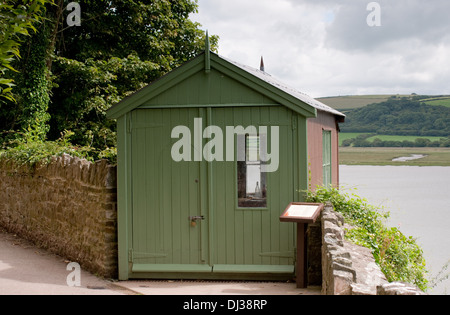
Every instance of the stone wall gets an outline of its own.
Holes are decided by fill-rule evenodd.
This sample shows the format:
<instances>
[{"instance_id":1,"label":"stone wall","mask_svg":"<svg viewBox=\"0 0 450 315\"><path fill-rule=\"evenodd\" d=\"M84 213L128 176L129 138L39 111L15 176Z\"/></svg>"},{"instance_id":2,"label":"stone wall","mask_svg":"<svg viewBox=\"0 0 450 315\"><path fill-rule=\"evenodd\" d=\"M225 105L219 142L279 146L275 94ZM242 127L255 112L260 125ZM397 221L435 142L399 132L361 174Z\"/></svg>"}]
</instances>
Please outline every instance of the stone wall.
<instances>
[{"instance_id":1,"label":"stone wall","mask_svg":"<svg viewBox=\"0 0 450 315\"><path fill-rule=\"evenodd\" d=\"M308 267L308 285L313 286L322 286L322 234L321 221L319 220L315 223L308 225L307 233L307 237L308 245L307 243Z\"/></svg>"},{"instance_id":2,"label":"stone wall","mask_svg":"<svg viewBox=\"0 0 450 315\"><path fill-rule=\"evenodd\" d=\"M422 291L413 285L401 283L388 283L384 275L376 263L372 253L369 249L347 242L344 238L344 228L345 222L343 217L340 213L335 212L331 204L327 204L321 216L322 234L322 293L326 295L424 295Z\"/></svg>"},{"instance_id":3,"label":"stone wall","mask_svg":"<svg viewBox=\"0 0 450 315\"><path fill-rule=\"evenodd\" d=\"M0 225L8 230L34 242L38 245L64 257L69 260L80 263L82 267L96 274L106 277L117 278L117 199L116 168L110 165L104 160L94 163L64 155L57 158L53 158L50 164L38 166L32 170L25 166L21 167L7 162L0 162Z\"/></svg>"},{"instance_id":4,"label":"stone wall","mask_svg":"<svg viewBox=\"0 0 450 315\"><path fill-rule=\"evenodd\" d=\"M81 159L65 155L52 159L51 163L31 169L0 161L0 226L43 247L71 261L80 263L85 269L104 277L117 278L117 190L116 167L111 166L104 160L93 163ZM328 295L418 295L424 293L414 286L402 283L388 283L375 261L370 250L347 242L344 238L344 218L334 210L331 204L327 204L318 222L308 227L308 285L322 285L322 293Z\"/></svg>"}]
</instances>

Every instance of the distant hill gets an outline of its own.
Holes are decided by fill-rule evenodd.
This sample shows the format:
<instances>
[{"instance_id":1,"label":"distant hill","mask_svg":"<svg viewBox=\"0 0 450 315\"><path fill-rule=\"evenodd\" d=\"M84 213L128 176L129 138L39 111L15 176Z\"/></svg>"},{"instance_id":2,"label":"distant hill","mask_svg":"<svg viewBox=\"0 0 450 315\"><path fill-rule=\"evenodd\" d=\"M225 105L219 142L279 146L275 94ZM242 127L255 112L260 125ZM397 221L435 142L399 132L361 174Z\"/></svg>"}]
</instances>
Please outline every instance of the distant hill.
<instances>
[{"instance_id":1,"label":"distant hill","mask_svg":"<svg viewBox=\"0 0 450 315\"><path fill-rule=\"evenodd\" d=\"M426 103L428 105L434 105L450 107L450 95L436 95L438 96L420 95L413 94L411 95L363 95L341 96L334 96L330 97L318 98L318 100L331 107L341 111L346 112L372 104L385 102L391 99L405 99L418 101Z\"/></svg>"},{"instance_id":2,"label":"distant hill","mask_svg":"<svg viewBox=\"0 0 450 315\"><path fill-rule=\"evenodd\" d=\"M341 125L341 132L362 133L372 133L380 135L426 136L448 137L450 134L450 106L445 106L450 99L438 98L440 99L421 98L417 95L410 98L390 98L384 102L363 106L350 110L347 114L346 122ZM439 105L434 104L439 101Z\"/></svg>"},{"instance_id":3,"label":"distant hill","mask_svg":"<svg viewBox=\"0 0 450 315\"><path fill-rule=\"evenodd\" d=\"M330 97L318 98L318 100L327 105L335 109L342 111L363 107L370 104L384 102L394 95L355 95L353 96L336 96Z\"/></svg>"}]
</instances>

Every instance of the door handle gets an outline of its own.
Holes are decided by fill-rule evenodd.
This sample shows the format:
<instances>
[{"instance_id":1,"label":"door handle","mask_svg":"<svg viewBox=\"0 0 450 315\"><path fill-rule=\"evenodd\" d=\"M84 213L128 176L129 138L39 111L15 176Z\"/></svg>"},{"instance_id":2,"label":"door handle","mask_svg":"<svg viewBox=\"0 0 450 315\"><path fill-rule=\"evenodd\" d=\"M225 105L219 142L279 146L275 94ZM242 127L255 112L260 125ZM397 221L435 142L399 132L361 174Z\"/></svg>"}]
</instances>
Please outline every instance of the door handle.
<instances>
[{"instance_id":1,"label":"door handle","mask_svg":"<svg viewBox=\"0 0 450 315\"><path fill-rule=\"evenodd\" d=\"M189 221L193 221L192 222L196 221L205 220L205 217L203 216L189 216Z\"/></svg>"}]
</instances>

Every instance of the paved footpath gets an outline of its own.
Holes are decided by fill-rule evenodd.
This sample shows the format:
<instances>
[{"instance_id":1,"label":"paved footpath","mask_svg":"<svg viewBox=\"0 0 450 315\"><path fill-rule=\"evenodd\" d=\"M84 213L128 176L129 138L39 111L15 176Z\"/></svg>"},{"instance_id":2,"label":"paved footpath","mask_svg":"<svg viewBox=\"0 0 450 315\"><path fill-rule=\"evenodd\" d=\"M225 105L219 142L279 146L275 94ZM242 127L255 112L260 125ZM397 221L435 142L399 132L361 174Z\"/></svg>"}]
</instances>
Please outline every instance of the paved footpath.
<instances>
[{"instance_id":1,"label":"paved footpath","mask_svg":"<svg viewBox=\"0 0 450 315\"><path fill-rule=\"evenodd\" d=\"M113 282L101 279L85 271L80 270L80 287L72 287L68 285L68 277L70 281L77 279L70 276L75 269L66 270L69 262L60 257L38 248L29 242L6 232L0 228L0 295L142 295L282 295L320 295L320 288L297 289L295 283L269 282L242 282L220 281L133 281Z\"/></svg>"},{"instance_id":2,"label":"paved footpath","mask_svg":"<svg viewBox=\"0 0 450 315\"><path fill-rule=\"evenodd\" d=\"M67 285L67 278L72 281L78 278L73 277L69 277L75 269L67 270L68 262L60 257L38 248L26 241L14 235L6 233L0 227L0 295L122 295L132 293L124 288L115 286L109 282L98 278L87 272L80 270L80 287L72 286Z\"/></svg>"},{"instance_id":3,"label":"paved footpath","mask_svg":"<svg viewBox=\"0 0 450 315\"><path fill-rule=\"evenodd\" d=\"M241 281L171 281L163 280L161 281L127 281L119 283L121 286L145 295L198 295L202 296L215 295L243 296L250 295L254 296L263 295L320 295L322 290L318 287L304 289L297 289L295 283L275 282Z\"/></svg>"}]
</instances>

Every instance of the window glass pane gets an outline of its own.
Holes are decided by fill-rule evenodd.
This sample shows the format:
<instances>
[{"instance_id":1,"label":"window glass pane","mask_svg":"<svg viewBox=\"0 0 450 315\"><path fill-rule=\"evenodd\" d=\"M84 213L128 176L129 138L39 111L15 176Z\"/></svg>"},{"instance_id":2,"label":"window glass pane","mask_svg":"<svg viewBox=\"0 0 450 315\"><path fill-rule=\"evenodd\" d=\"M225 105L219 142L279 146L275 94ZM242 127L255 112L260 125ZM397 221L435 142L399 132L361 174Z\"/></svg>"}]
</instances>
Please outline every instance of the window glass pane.
<instances>
[{"instance_id":1,"label":"window glass pane","mask_svg":"<svg viewBox=\"0 0 450 315\"><path fill-rule=\"evenodd\" d=\"M246 138L246 160L250 162L257 162L259 159L259 137L257 136L252 136L248 135Z\"/></svg>"},{"instance_id":2,"label":"window glass pane","mask_svg":"<svg viewBox=\"0 0 450 315\"><path fill-rule=\"evenodd\" d=\"M331 137L331 131L325 131L324 129L323 134L323 155L322 153L323 161L323 185L326 186L331 186L332 182L332 165L331 160L332 162Z\"/></svg>"},{"instance_id":3,"label":"window glass pane","mask_svg":"<svg viewBox=\"0 0 450 315\"><path fill-rule=\"evenodd\" d=\"M267 207L266 173L261 173L261 163L259 155L259 136L253 136L247 135L246 137L245 152L246 156L245 161L238 161L238 207L249 208L256 208Z\"/></svg>"}]
</instances>

